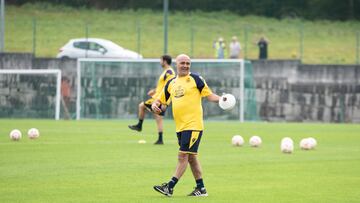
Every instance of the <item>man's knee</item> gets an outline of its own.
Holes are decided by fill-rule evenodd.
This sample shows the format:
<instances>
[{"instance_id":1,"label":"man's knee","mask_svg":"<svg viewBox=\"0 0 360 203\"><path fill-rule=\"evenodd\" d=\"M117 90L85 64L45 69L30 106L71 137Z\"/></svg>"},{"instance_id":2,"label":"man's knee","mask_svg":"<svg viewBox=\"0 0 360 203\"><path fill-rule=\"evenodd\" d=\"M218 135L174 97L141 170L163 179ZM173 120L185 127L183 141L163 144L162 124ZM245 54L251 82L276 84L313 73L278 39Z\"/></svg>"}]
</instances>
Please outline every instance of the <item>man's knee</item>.
<instances>
[{"instance_id":1,"label":"man's knee","mask_svg":"<svg viewBox=\"0 0 360 203\"><path fill-rule=\"evenodd\" d=\"M145 107L144 102L142 102L137 106L141 109L143 109Z\"/></svg>"},{"instance_id":2,"label":"man's knee","mask_svg":"<svg viewBox=\"0 0 360 203\"><path fill-rule=\"evenodd\" d=\"M179 153L178 156L178 161L181 162L188 162L189 158L189 155L184 153Z\"/></svg>"},{"instance_id":3,"label":"man's knee","mask_svg":"<svg viewBox=\"0 0 360 203\"><path fill-rule=\"evenodd\" d=\"M190 154L188 160L190 164L192 164L196 163L197 159L197 156L192 154Z\"/></svg>"}]
</instances>

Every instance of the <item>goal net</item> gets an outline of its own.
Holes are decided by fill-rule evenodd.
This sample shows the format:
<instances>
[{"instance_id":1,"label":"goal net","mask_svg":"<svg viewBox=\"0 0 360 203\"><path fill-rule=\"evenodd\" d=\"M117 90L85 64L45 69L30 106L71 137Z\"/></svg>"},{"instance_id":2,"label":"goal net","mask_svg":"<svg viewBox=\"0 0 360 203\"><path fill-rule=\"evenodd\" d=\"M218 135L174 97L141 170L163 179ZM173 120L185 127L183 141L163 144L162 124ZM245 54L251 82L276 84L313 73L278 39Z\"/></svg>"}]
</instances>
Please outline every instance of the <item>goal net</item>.
<instances>
[{"instance_id":1,"label":"goal net","mask_svg":"<svg viewBox=\"0 0 360 203\"><path fill-rule=\"evenodd\" d=\"M128 119L137 117L139 103L148 99L146 94L148 90L155 88L158 78L162 71L159 59L126 60L104 59L78 59L77 68L77 76L79 82L77 88L77 106L76 110L77 119ZM219 95L223 93L232 93L237 99L237 104L235 108L230 111L224 111L216 104L203 99L204 119L229 120L237 120L244 121L247 114L245 108L249 99L246 93L244 84L246 84L245 69L245 61L241 60L208 60L192 59L191 72L198 73L204 78L213 92ZM171 109L168 109L164 118L172 117ZM173 67L176 72L176 67L174 63Z\"/></svg>"},{"instance_id":2,"label":"goal net","mask_svg":"<svg viewBox=\"0 0 360 203\"><path fill-rule=\"evenodd\" d=\"M60 93L61 89L61 70L45 69L0 69L0 118L55 118L57 121L60 117L60 102L61 98Z\"/></svg>"}]
</instances>

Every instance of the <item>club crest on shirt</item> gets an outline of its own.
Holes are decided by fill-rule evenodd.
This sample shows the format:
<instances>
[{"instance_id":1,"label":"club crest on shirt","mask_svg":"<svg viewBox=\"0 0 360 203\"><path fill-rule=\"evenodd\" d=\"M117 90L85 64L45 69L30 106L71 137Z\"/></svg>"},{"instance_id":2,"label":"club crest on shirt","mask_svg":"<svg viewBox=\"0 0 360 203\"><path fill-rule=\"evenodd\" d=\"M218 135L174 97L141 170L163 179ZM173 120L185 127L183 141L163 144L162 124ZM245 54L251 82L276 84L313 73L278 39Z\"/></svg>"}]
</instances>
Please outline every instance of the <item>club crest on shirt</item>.
<instances>
[{"instance_id":1,"label":"club crest on shirt","mask_svg":"<svg viewBox=\"0 0 360 203\"><path fill-rule=\"evenodd\" d=\"M175 98L179 98L183 96L184 96L185 92L185 89L180 85L178 86L174 89L174 96Z\"/></svg>"}]
</instances>

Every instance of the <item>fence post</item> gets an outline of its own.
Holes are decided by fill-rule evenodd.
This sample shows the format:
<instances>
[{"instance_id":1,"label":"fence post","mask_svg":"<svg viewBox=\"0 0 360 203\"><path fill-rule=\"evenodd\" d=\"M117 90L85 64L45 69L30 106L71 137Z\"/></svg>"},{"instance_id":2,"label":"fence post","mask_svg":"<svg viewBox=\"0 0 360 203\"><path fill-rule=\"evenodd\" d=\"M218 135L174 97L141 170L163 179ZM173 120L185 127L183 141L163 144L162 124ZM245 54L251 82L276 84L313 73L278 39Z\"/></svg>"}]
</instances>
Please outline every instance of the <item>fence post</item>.
<instances>
[{"instance_id":1,"label":"fence post","mask_svg":"<svg viewBox=\"0 0 360 203\"><path fill-rule=\"evenodd\" d=\"M32 45L33 43L32 52L35 57L36 55L36 36L37 26L37 22L36 17L33 17L32 23L33 33L33 41Z\"/></svg>"},{"instance_id":2,"label":"fence post","mask_svg":"<svg viewBox=\"0 0 360 203\"><path fill-rule=\"evenodd\" d=\"M137 40L137 51L140 55L141 53L141 25L138 19L136 20L136 24Z\"/></svg>"},{"instance_id":3,"label":"fence post","mask_svg":"<svg viewBox=\"0 0 360 203\"><path fill-rule=\"evenodd\" d=\"M360 60L359 56L360 57L359 55L360 53L359 54L360 50L360 34L359 30L356 34L356 64L360 64Z\"/></svg>"},{"instance_id":4,"label":"fence post","mask_svg":"<svg viewBox=\"0 0 360 203\"><path fill-rule=\"evenodd\" d=\"M247 59L247 51L248 37L248 26L246 23L244 30L244 59Z\"/></svg>"},{"instance_id":5,"label":"fence post","mask_svg":"<svg viewBox=\"0 0 360 203\"><path fill-rule=\"evenodd\" d=\"M85 36L87 42L88 40L88 36L89 38L88 31L88 24L89 23L85 22ZM85 50L85 58L89 57L88 56L88 49L91 47L86 47L88 48ZM87 45L89 46L89 44Z\"/></svg>"},{"instance_id":6,"label":"fence post","mask_svg":"<svg viewBox=\"0 0 360 203\"><path fill-rule=\"evenodd\" d=\"M164 54L167 54L168 52L168 14L169 4L169 0L163 0L163 11L164 17L163 15L164 21L164 50Z\"/></svg>"},{"instance_id":7,"label":"fence post","mask_svg":"<svg viewBox=\"0 0 360 203\"><path fill-rule=\"evenodd\" d=\"M303 24L300 24L299 29L299 58L301 62L303 59L303 50L304 46L303 48L304 40L304 28Z\"/></svg>"},{"instance_id":8,"label":"fence post","mask_svg":"<svg viewBox=\"0 0 360 203\"><path fill-rule=\"evenodd\" d=\"M0 52L4 52L5 50L5 7L4 9L5 5L5 0L1 0L0 11Z\"/></svg>"},{"instance_id":9,"label":"fence post","mask_svg":"<svg viewBox=\"0 0 360 203\"><path fill-rule=\"evenodd\" d=\"M190 55L192 59L194 56L194 31L195 33L193 23L193 21L191 17L191 21L190 34L190 44L191 42L190 47Z\"/></svg>"}]
</instances>

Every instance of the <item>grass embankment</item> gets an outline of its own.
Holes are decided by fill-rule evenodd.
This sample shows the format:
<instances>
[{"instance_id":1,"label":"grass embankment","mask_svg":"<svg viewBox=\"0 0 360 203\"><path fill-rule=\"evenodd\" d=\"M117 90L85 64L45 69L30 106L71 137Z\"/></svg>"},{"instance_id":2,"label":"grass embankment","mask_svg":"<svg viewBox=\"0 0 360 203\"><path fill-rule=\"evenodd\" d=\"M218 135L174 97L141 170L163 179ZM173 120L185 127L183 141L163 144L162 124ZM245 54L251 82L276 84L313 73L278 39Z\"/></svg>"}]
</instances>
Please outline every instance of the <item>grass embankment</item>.
<instances>
[{"instance_id":1,"label":"grass embankment","mask_svg":"<svg viewBox=\"0 0 360 203\"><path fill-rule=\"evenodd\" d=\"M356 35L360 28L360 22L355 21L343 22L319 21L306 21L294 19L288 19L280 20L268 18L251 16L239 16L229 12L214 12L210 13L198 12L170 12L169 17L168 51L172 56L185 52L197 58L211 58L215 55L211 43L221 35L228 43L234 34L239 37L243 50L243 56L246 48L248 59L256 59L258 55L258 48L254 43L263 33L270 39L269 59L287 59L300 57L301 44L303 44L303 63L325 63L352 64L356 62ZM163 52L163 15L161 11L139 10L124 10L114 11L87 9L76 9L60 6L51 6L44 4L27 5L20 7L6 6L6 15L5 50L9 52L33 52L33 19L36 19L36 44L35 49L37 57L55 57L58 51L69 39L85 37L86 29L89 37L97 37L109 39L126 48L140 52L147 58L158 58Z\"/></svg>"}]
</instances>

